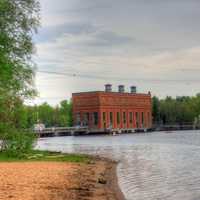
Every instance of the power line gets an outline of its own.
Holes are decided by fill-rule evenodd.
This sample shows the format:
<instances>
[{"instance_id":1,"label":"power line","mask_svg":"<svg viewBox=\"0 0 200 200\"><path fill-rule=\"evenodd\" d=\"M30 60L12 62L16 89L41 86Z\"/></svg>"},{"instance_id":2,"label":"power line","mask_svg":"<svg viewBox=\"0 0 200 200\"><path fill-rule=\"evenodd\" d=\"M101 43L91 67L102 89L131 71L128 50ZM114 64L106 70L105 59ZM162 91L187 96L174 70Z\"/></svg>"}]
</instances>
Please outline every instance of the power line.
<instances>
[{"instance_id":1,"label":"power line","mask_svg":"<svg viewBox=\"0 0 200 200\"><path fill-rule=\"evenodd\" d=\"M71 76L75 77L76 75L76 74L65 72L63 73L59 72L47 71L43 70L39 70L36 72L42 73L53 74L58 75Z\"/></svg>"},{"instance_id":2,"label":"power line","mask_svg":"<svg viewBox=\"0 0 200 200\"><path fill-rule=\"evenodd\" d=\"M181 82L190 84L188 83L192 82L200 82L200 79L189 79L191 80L183 79L152 79L134 78L122 78L113 76L107 77L109 76L104 76L90 75L82 74L67 72L59 72L43 70L38 70L37 72L41 73L50 74L65 76L71 77L84 78L95 79L104 80L108 80L113 81L111 80L120 81L134 81L151 82Z\"/></svg>"},{"instance_id":3,"label":"power line","mask_svg":"<svg viewBox=\"0 0 200 200\"><path fill-rule=\"evenodd\" d=\"M52 74L64 76L74 77L81 78L97 79L103 80L107 79L109 80L114 79L117 77L112 77L98 76L94 75L80 74L76 73L64 72L57 72L42 70L38 70L40 71L36 71L40 73Z\"/></svg>"}]
</instances>

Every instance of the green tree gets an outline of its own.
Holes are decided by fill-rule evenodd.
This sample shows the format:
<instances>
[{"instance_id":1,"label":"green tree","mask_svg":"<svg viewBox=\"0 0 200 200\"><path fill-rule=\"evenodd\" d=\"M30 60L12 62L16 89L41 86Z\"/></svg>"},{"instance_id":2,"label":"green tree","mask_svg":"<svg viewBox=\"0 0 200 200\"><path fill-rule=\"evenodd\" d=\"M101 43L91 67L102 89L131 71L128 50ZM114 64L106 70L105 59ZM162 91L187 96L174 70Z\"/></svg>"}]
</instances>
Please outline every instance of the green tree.
<instances>
[{"instance_id":1,"label":"green tree","mask_svg":"<svg viewBox=\"0 0 200 200\"><path fill-rule=\"evenodd\" d=\"M63 100L65 101L61 101L60 104L59 112L60 114L60 124L58 125L63 126L72 126L72 104L70 101L69 104L67 100Z\"/></svg>"},{"instance_id":2,"label":"green tree","mask_svg":"<svg viewBox=\"0 0 200 200\"><path fill-rule=\"evenodd\" d=\"M22 104L24 99L35 95L33 80L34 80L34 65L31 59L32 54L34 51L34 46L32 40L32 36L37 30L39 23L39 2L36 0L1 0L0 3L0 134L1 140L6 141L6 145L3 147L11 147L16 150L15 147L22 141L23 134L18 135L18 130L27 126L26 123L26 115ZM24 142L30 147L28 144L29 140L24 136ZM13 147L14 143L17 145ZM26 144L21 146L25 147Z\"/></svg>"},{"instance_id":3,"label":"green tree","mask_svg":"<svg viewBox=\"0 0 200 200\"><path fill-rule=\"evenodd\" d=\"M9 122L11 110L15 109L14 103L20 98L22 100L35 94L35 91L33 86L34 70L34 66L31 60L31 56L34 51L34 48L32 40L32 35L36 31L39 24L39 18L38 13L39 9L39 5L38 1L34 0L1 0L0 3L0 75L0 95L1 93L0 100L1 98L0 107L0 114L1 120L5 120ZM3 118L3 114L6 114Z\"/></svg>"},{"instance_id":4,"label":"green tree","mask_svg":"<svg viewBox=\"0 0 200 200\"><path fill-rule=\"evenodd\" d=\"M153 120L154 124L156 124L160 122L160 104L159 100L155 95L152 99L152 112Z\"/></svg>"},{"instance_id":5,"label":"green tree","mask_svg":"<svg viewBox=\"0 0 200 200\"><path fill-rule=\"evenodd\" d=\"M159 123L168 124L184 124L188 123L190 124L194 122L195 118L199 116L200 112L200 96L198 95L197 95L193 97L183 96L174 98L170 97L166 97L165 99L158 99L157 97L153 97L152 100L152 109L154 121L154 123L159 121Z\"/></svg>"},{"instance_id":6,"label":"green tree","mask_svg":"<svg viewBox=\"0 0 200 200\"><path fill-rule=\"evenodd\" d=\"M42 105L38 106L37 113L38 111L38 122L43 123L48 127L53 126L54 112L54 108L52 107L47 103L43 103Z\"/></svg>"},{"instance_id":7,"label":"green tree","mask_svg":"<svg viewBox=\"0 0 200 200\"><path fill-rule=\"evenodd\" d=\"M39 5L38 1L34 0L1 0L0 3L0 75L0 89L1 94L6 93L7 95L17 97L15 96L26 97L32 95L34 92L33 84L34 70L34 66L31 60L31 56L34 51L34 48L32 40L32 34L36 31L39 24L39 18L38 13L39 9Z\"/></svg>"},{"instance_id":8,"label":"green tree","mask_svg":"<svg viewBox=\"0 0 200 200\"><path fill-rule=\"evenodd\" d=\"M35 106L25 106L26 113L27 117L27 128L33 128L34 124L36 124L38 121L38 108L35 104Z\"/></svg>"},{"instance_id":9,"label":"green tree","mask_svg":"<svg viewBox=\"0 0 200 200\"><path fill-rule=\"evenodd\" d=\"M71 101L63 100L65 101L61 101L58 105L54 107L45 102L46 103L40 104L42 105L28 106L23 106L24 115L23 115L22 119L26 119L27 120L26 123L27 128L32 128L34 124L38 123L42 123L46 125L48 127L56 126L57 127L67 127L72 126L72 103Z\"/></svg>"}]
</instances>

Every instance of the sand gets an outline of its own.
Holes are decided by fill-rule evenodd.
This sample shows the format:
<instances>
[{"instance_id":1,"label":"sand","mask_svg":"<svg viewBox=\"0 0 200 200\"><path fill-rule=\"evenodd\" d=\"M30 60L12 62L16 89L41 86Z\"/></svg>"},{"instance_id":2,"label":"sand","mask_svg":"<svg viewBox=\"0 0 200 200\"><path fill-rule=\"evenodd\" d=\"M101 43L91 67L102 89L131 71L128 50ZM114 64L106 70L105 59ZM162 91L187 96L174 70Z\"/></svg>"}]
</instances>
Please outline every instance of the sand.
<instances>
[{"instance_id":1,"label":"sand","mask_svg":"<svg viewBox=\"0 0 200 200\"><path fill-rule=\"evenodd\" d=\"M116 164L112 162L104 160L96 160L89 164L54 162L22 162L0 163L0 200L69 200L124 200L123 195L118 187L116 173Z\"/></svg>"}]
</instances>

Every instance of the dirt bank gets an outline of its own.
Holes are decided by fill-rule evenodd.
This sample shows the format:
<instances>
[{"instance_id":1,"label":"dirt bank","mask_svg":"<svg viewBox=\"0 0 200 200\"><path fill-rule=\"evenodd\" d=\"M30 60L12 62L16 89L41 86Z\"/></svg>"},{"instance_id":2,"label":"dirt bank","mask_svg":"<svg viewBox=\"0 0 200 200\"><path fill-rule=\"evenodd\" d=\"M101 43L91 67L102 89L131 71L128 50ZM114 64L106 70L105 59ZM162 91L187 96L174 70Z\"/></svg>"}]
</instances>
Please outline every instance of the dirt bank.
<instances>
[{"instance_id":1,"label":"dirt bank","mask_svg":"<svg viewBox=\"0 0 200 200\"><path fill-rule=\"evenodd\" d=\"M92 161L90 164L84 164L57 162L24 162L0 163L0 200L70 200L123 200L124 198L118 187L116 173L116 163L100 159Z\"/></svg>"}]
</instances>

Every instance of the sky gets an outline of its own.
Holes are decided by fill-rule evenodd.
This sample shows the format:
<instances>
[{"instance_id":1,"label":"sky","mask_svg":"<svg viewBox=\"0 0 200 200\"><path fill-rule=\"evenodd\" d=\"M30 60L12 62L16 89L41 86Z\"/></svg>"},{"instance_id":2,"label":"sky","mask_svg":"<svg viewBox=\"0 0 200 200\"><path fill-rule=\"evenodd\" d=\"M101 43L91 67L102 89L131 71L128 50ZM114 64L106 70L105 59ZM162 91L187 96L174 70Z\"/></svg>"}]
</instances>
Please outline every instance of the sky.
<instances>
[{"instance_id":1,"label":"sky","mask_svg":"<svg viewBox=\"0 0 200 200\"><path fill-rule=\"evenodd\" d=\"M109 83L113 85L113 90L116 91L119 84L125 84L127 93L130 86L135 85L140 93L151 91L152 94L162 98L168 95L173 96L190 95L194 95L200 91L200 11L200 0L80 0L40 0L41 6L41 26L37 34L34 39L37 51L33 59L37 66L36 80L35 82L39 95L35 100L30 103L39 104L46 101L51 104L55 105L64 99L70 99L73 92L79 92L97 90L104 90L104 84ZM57 72L55 73L46 73L44 72Z\"/></svg>"}]
</instances>

